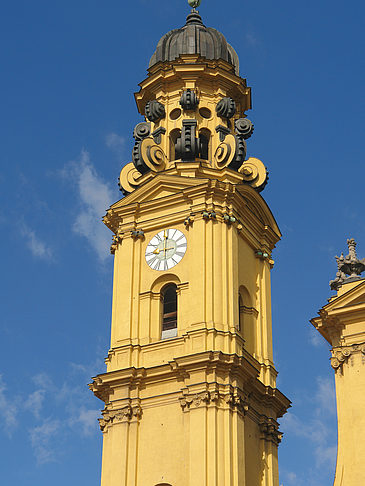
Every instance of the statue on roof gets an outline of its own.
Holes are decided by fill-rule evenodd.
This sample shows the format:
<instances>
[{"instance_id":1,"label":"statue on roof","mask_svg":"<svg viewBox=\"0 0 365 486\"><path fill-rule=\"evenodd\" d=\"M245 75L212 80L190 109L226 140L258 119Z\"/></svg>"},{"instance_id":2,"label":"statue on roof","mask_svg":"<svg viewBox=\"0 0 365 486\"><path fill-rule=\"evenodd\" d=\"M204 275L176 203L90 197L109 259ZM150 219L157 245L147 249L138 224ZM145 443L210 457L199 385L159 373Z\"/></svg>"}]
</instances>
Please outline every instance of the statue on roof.
<instances>
[{"instance_id":1,"label":"statue on roof","mask_svg":"<svg viewBox=\"0 0 365 486\"><path fill-rule=\"evenodd\" d=\"M330 288L333 290L338 290L345 283L362 279L361 275L365 270L365 259L359 260L357 256L356 249L357 244L353 238L347 240L348 250L349 248L349 253L345 258L342 252L340 257L336 256L336 259L338 270L336 274L336 278L330 282Z\"/></svg>"}]
</instances>

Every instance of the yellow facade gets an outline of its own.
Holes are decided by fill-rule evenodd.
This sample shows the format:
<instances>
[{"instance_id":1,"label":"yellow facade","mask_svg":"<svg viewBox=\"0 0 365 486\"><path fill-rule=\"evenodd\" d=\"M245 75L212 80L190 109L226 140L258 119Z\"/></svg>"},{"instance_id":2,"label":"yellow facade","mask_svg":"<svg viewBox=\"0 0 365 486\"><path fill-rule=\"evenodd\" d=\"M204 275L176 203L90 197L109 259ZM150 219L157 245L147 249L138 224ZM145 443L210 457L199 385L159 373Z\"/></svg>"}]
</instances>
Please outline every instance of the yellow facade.
<instances>
[{"instance_id":1,"label":"yellow facade","mask_svg":"<svg viewBox=\"0 0 365 486\"><path fill-rule=\"evenodd\" d=\"M121 171L120 184L129 194L109 208L104 221L114 234L112 252L115 256L114 273L111 346L106 360L107 372L96 377L89 388L106 404L100 424L103 433L102 486L279 486L277 449L281 438L277 421L291 404L277 389L272 344L270 271L273 265L271 253L281 234L270 210L256 189L263 188L267 177L266 168L258 159L250 158L232 170L232 162L243 139L239 142L234 123L245 118L244 112L250 107L250 90L228 62L221 59L207 60L198 55L181 55L176 60L159 63L151 68L136 97L138 109L144 116L146 103L154 99L166 108L164 115L147 127L148 135L136 143L136 157L149 169L141 172L130 163ZM181 230L187 241L186 252L179 263L164 271L153 269L146 262L146 248L155 235L168 229ZM176 158L176 138L182 133L185 120L194 120L194 137L204 136L208 143L207 156L188 160ZM177 335L164 340L162 331L163 291L170 282L177 287ZM237 113L229 119L220 117L216 109L217 103L226 96L235 100ZM180 102L182 94L189 89L199 100L198 107L185 109Z\"/></svg>"},{"instance_id":2,"label":"yellow facade","mask_svg":"<svg viewBox=\"0 0 365 486\"><path fill-rule=\"evenodd\" d=\"M342 285L335 296L330 299L328 304L319 311L319 317L312 319L312 323L315 327L332 346L331 364L335 371L336 394L338 422L338 446L336 472L334 486L357 486L365 484L365 443L364 439L365 427L364 401L365 397L365 280L356 280Z\"/></svg>"}]
</instances>

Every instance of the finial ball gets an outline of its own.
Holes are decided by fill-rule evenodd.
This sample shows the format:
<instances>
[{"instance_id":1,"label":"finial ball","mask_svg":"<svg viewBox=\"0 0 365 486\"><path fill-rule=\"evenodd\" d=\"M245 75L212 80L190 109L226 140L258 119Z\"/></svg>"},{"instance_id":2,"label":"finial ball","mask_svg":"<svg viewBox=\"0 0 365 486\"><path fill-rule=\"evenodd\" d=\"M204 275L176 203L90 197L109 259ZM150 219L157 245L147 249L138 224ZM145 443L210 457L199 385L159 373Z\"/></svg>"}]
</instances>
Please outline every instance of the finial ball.
<instances>
[{"instance_id":1,"label":"finial ball","mask_svg":"<svg viewBox=\"0 0 365 486\"><path fill-rule=\"evenodd\" d=\"M193 8L199 7L201 3L201 0L188 0L189 5Z\"/></svg>"}]
</instances>

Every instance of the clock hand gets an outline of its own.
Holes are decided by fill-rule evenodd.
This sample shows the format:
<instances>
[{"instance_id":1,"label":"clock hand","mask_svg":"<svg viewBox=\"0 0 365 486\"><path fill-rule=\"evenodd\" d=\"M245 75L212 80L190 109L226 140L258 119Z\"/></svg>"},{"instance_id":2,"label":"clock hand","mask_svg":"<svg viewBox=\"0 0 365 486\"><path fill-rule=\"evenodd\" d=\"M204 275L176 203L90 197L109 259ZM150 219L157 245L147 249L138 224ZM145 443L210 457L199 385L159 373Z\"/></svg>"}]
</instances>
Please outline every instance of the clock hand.
<instances>
[{"instance_id":1,"label":"clock hand","mask_svg":"<svg viewBox=\"0 0 365 486\"><path fill-rule=\"evenodd\" d=\"M152 253L157 255L161 253L162 252L166 253L166 251L171 250L175 249L173 248L175 247L165 247L161 249L155 249Z\"/></svg>"}]
</instances>

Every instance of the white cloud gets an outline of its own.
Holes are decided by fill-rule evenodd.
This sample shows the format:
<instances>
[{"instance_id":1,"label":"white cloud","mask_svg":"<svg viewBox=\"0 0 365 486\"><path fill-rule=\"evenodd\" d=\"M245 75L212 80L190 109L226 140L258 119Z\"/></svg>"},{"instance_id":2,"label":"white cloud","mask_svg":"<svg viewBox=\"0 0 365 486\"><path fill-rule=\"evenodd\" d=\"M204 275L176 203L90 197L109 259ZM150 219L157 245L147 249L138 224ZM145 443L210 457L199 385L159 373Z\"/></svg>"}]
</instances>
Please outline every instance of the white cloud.
<instances>
[{"instance_id":1,"label":"white cloud","mask_svg":"<svg viewBox=\"0 0 365 486\"><path fill-rule=\"evenodd\" d=\"M316 347L319 347L325 344L325 340L315 328L311 328L309 332L310 332L309 336L309 340L312 345Z\"/></svg>"},{"instance_id":2,"label":"white cloud","mask_svg":"<svg viewBox=\"0 0 365 486\"><path fill-rule=\"evenodd\" d=\"M303 405L306 409L306 417L302 418L292 412L288 412L281 420L281 427L283 431L288 436L297 436L310 442L313 453L313 469L308 472L308 476L313 473L319 477L322 472L334 471L337 450L335 430L333 430L332 423L333 416L336 412L335 407L335 390L333 378L327 377L317 377L316 383L317 385L314 393L305 393L303 389L302 392L307 398ZM303 479L297 478L293 472L284 472L285 484L298 486L302 484L309 484L309 482ZM313 484L320 484L320 478L318 483L313 478Z\"/></svg>"},{"instance_id":3,"label":"white cloud","mask_svg":"<svg viewBox=\"0 0 365 486\"><path fill-rule=\"evenodd\" d=\"M336 408L335 389L334 380L328 377L324 378L319 376L317 379L317 386L318 388L315 397L316 401L318 405L317 414L321 414L322 412L329 413L333 416L336 412Z\"/></svg>"},{"instance_id":4,"label":"white cloud","mask_svg":"<svg viewBox=\"0 0 365 486\"><path fill-rule=\"evenodd\" d=\"M40 413L43 406L43 404L45 397L46 391L43 389L39 389L30 394L26 400L24 404L24 409L29 410L33 413L36 418L40 418Z\"/></svg>"},{"instance_id":5,"label":"white cloud","mask_svg":"<svg viewBox=\"0 0 365 486\"><path fill-rule=\"evenodd\" d=\"M56 460L55 452L52 446L52 441L58 433L61 425L59 420L52 420L51 418L47 418L42 425L35 427L29 431L30 437L31 442L38 466L46 463L53 462Z\"/></svg>"},{"instance_id":6,"label":"white cloud","mask_svg":"<svg viewBox=\"0 0 365 486\"><path fill-rule=\"evenodd\" d=\"M6 395L6 386L3 379L2 375L0 375L0 424L7 434L7 435L11 436L14 429L17 425L18 421L17 418L17 414L18 410L16 405L13 400Z\"/></svg>"},{"instance_id":7,"label":"white cloud","mask_svg":"<svg viewBox=\"0 0 365 486\"><path fill-rule=\"evenodd\" d=\"M53 253L50 247L46 243L42 241L36 233L30 227L23 222L20 227L20 234L24 239L27 246L35 257L47 260L52 260Z\"/></svg>"},{"instance_id":8,"label":"white cloud","mask_svg":"<svg viewBox=\"0 0 365 486\"><path fill-rule=\"evenodd\" d=\"M105 141L107 147L114 151L118 156L122 156L123 151L125 143L125 138L113 132L106 136Z\"/></svg>"},{"instance_id":9,"label":"white cloud","mask_svg":"<svg viewBox=\"0 0 365 486\"><path fill-rule=\"evenodd\" d=\"M77 415L70 418L69 423L70 427L75 425L81 427L81 431L84 436L90 436L98 430L98 424L97 419L100 415L100 410L89 410L82 408Z\"/></svg>"},{"instance_id":10,"label":"white cloud","mask_svg":"<svg viewBox=\"0 0 365 486\"><path fill-rule=\"evenodd\" d=\"M251 32L246 32L245 37L247 43L252 46L257 46L259 42L257 36Z\"/></svg>"},{"instance_id":11,"label":"white cloud","mask_svg":"<svg viewBox=\"0 0 365 486\"><path fill-rule=\"evenodd\" d=\"M89 153L83 149L79 160L67 164L61 173L65 177L71 179L75 184L77 189L80 206L79 210L73 225L73 229L75 233L87 239L89 244L96 252L100 260L103 261L108 257L108 250L111 240L111 236L110 231L102 224L101 219L112 202L112 192L109 185L102 180L97 173L95 168L91 162Z\"/></svg>"}]
</instances>

